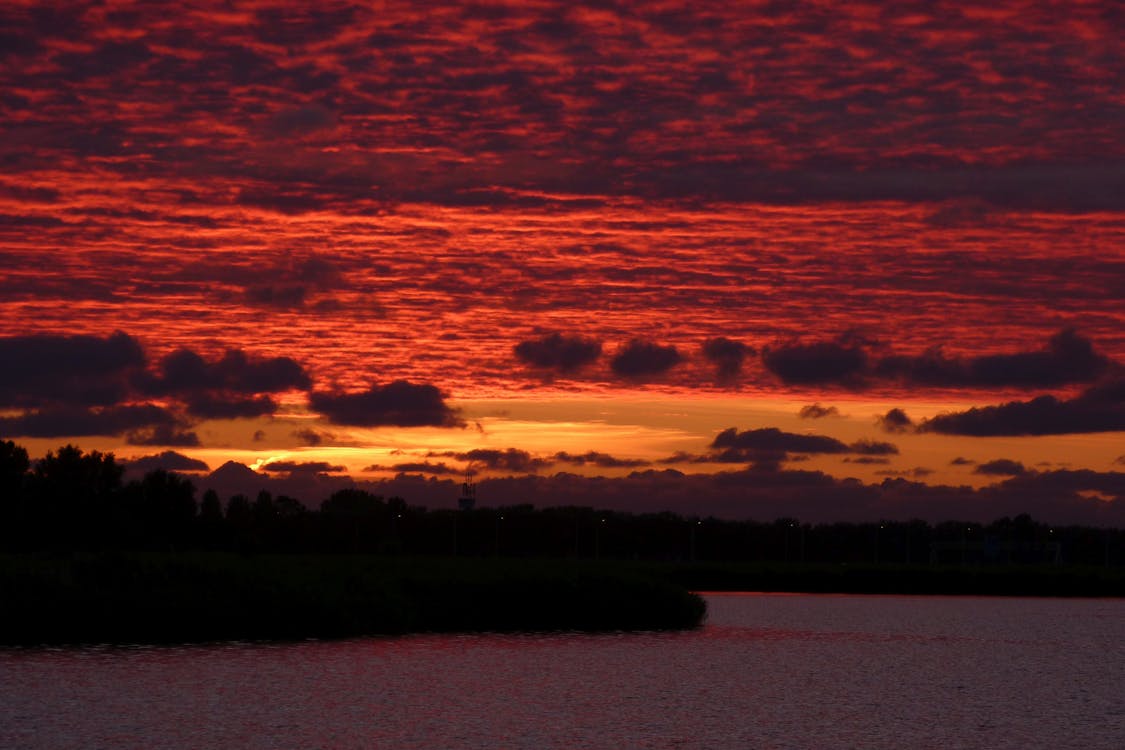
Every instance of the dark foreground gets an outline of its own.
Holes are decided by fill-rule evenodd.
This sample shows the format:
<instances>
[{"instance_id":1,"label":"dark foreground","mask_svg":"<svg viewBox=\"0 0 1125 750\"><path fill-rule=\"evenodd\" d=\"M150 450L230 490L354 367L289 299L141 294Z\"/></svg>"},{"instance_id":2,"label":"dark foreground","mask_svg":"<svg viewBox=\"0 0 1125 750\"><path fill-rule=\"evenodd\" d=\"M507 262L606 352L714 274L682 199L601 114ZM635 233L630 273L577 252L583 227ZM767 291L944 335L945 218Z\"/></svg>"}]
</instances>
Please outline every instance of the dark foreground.
<instances>
[{"instance_id":1,"label":"dark foreground","mask_svg":"<svg viewBox=\"0 0 1125 750\"><path fill-rule=\"evenodd\" d=\"M284 640L425 632L662 630L691 628L702 624L707 607L702 599L679 586L629 566L535 560L433 559L356 556L273 555L243 556L221 553L171 555L114 553L70 556L14 555L0 557L0 644L17 644L206 642L220 640Z\"/></svg>"},{"instance_id":2,"label":"dark foreground","mask_svg":"<svg viewBox=\"0 0 1125 750\"><path fill-rule=\"evenodd\" d=\"M429 558L362 555L239 555L212 551L180 554L114 553L57 556L26 554L0 556L0 644L147 643L234 640L292 640L426 632L667 630L698 627L707 615L704 601L688 591L776 591L818 593L1089 597L1125 597L1125 570L1118 567L1042 565L872 565L769 563L575 561L501 558Z\"/></svg>"},{"instance_id":3,"label":"dark foreground","mask_svg":"<svg viewBox=\"0 0 1125 750\"><path fill-rule=\"evenodd\" d=\"M1118 566L1032 564L1010 565L966 565L798 563L698 562L655 565L649 569L661 578L696 591L749 591L868 594L1013 596L1036 597L1125 597L1125 568Z\"/></svg>"}]
</instances>

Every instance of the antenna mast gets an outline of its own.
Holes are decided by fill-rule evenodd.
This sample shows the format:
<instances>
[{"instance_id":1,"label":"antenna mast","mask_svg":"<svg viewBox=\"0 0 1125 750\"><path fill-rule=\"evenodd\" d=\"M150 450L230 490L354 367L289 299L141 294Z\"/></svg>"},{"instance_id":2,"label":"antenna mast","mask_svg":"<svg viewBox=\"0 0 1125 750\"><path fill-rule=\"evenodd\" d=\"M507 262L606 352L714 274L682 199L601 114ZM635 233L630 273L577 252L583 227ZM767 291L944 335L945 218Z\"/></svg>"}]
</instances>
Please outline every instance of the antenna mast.
<instances>
[{"instance_id":1,"label":"antenna mast","mask_svg":"<svg viewBox=\"0 0 1125 750\"><path fill-rule=\"evenodd\" d=\"M477 486L472 480L472 476L470 472L466 472L465 480L462 486L461 495L458 501L458 506L461 511L470 511L474 509L476 500L476 492Z\"/></svg>"}]
</instances>

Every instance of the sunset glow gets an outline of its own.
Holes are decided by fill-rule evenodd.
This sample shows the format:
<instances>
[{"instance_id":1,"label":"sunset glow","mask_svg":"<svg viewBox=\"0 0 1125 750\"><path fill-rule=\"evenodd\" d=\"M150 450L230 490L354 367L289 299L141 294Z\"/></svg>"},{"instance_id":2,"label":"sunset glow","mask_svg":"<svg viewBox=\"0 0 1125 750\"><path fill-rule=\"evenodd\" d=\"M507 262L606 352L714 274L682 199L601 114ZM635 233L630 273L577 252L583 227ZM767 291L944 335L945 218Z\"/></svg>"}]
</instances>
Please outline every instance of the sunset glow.
<instances>
[{"instance_id":1,"label":"sunset glow","mask_svg":"<svg viewBox=\"0 0 1125 750\"><path fill-rule=\"evenodd\" d=\"M209 474L231 460L258 470L263 484L315 504L349 481L429 507L452 507L465 472L478 476L483 504L564 504L770 519L990 518L1027 511L1043 519L1125 525L1125 35L1125 11L1111 2L881 3L656 3L583 6L554 3L201 3L193 9L123 1L46 4L16 0L0 10L0 433L38 456L67 442L133 459L156 455L203 487L234 488Z\"/></svg>"}]
</instances>

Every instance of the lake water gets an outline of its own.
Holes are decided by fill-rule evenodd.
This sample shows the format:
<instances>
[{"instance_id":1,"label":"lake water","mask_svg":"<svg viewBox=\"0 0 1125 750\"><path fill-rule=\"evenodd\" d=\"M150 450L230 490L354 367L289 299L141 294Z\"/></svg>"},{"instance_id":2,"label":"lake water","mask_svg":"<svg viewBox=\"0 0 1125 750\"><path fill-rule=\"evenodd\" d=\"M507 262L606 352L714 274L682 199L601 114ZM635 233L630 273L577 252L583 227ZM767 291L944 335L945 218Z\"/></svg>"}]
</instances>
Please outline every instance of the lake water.
<instances>
[{"instance_id":1,"label":"lake water","mask_svg":"<svg viewBox=\"0 0 1125 750\"><path fill-rule=\"evenodd\" d=\"M1075 748L1116 750L1125 747L1125 601L989 598L740 594L709 595L710 623L698 631L679 633L426 636L287 644L0 651L0 748L209 748L568 748Z\"/></svg>"}]
</instances>

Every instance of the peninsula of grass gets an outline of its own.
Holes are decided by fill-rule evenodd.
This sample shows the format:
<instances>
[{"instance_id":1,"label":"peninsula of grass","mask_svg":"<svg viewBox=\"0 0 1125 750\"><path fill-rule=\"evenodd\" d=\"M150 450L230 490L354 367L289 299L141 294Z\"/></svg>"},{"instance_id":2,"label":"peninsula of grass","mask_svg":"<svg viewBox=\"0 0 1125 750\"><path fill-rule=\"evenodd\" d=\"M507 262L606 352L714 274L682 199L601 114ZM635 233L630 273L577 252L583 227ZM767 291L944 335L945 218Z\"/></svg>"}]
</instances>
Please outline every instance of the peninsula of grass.
<instances>
[{"instance_id":1,"label":"peninsula of grass","mask_svg":"<svg viewBox=\"0 0 1125 750\"><path fill-rule=\"evenodd\" d=\"M1125 597L1125 568L1118 566L1036 564L1007 565L987 564L958 565L821 563L772 562L668 562L638 564L637 570L693 591L743 591L809 593L1053 597Z\"/></svg>"},{"instance_id":2,"label":"peninsula of grass","mask_svg":"<svg viewBox=\"0 0 1125 750\"><path fill-rule=\"evenodd\" d=\"M34 555L0 555L0 643L8 645L119 643L183 643L231 640L293 640L432 632L603 631L687 629L700 625L706 615L705 601L681 587L624 564L535 560L314 555L254 555L197 552L185 554L119 553L58 556Z\"/></svg>"}]
</instances>

